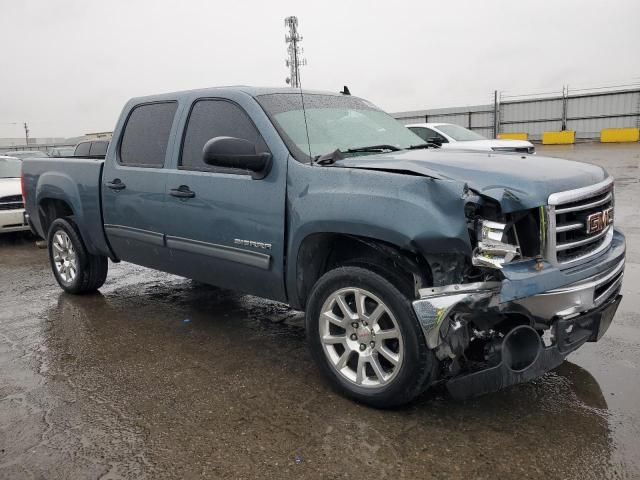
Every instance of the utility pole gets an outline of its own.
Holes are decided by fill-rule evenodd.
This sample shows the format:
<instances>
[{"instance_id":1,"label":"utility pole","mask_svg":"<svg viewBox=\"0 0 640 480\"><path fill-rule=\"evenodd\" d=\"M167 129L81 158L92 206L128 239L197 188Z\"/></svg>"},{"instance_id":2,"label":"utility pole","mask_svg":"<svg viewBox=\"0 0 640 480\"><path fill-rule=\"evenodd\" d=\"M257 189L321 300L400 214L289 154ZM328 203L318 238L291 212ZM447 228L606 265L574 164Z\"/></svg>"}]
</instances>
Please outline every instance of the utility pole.
<instances>
[{"instance_id":1,"label":"utility pole","mask_svg":"<svg viewBox=\"0 0 640 480\"><path fill-rule=\"evenodd\" d=\"M500 114L499 101L498 92L496 89L494 92L494 114L493 112L494 120L494 124L493 128L494 138L498 138L500 127Z\"/></svg>"},{"instance_id":2,"label":"utility pole","mask_svg":"<svg viewBox=\"0 0 640 480\"><path fill-rule=\"evenodd\" d=\"M564 131L567 129L567 115L568 101L569 89L568 85L563 85L562 94L562 109L561 126L561 130Z\"/></svg>"},{"instance_id":3,"label":"utility pole","mask_svg":"<svg viewBox=\"0 0 640 480\"><path fill-rule=\"evenodd\" d=\"M29 144L29 130L28 125L25 121L24 123L25 137L27 147Z\"/></svg>"},{"instance_id":4,"label":"utility pole","mask_svg":"<svg viewBox=\"0 0 640 480\"><path fill-rule=\"evenodd\" d=\"M290 16L285 18L284 22L289 31L285 36L285 41L288 45L287 49L288 57L285 62L286 66L289 67L290 71L289 77L286 78L286 83L291 85L294 88L301 88L300 74L299 67L307 64L306 59L302 57L303 50L299 45L303 38L298 32L297 28L298 24L298 20L296 16Z\"/></svg>"}]
</instances>

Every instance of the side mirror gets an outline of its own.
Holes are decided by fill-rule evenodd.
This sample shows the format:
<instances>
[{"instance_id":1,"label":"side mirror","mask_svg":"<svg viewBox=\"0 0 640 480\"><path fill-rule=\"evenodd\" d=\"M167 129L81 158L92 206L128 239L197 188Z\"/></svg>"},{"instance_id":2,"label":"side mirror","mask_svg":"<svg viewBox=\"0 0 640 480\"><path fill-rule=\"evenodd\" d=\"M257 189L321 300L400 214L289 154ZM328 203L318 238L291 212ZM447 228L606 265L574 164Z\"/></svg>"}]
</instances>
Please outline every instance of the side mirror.
<instances>
[{"instance_id":1,"label":"side mirror","mask_svg":"<svg viewBox=\"0 0 640 480\"><path fill-rule=\"evenodd\" d=\"M232 168L246 170L250 171L252 178L257 179L265 178L270 169L272 157L270 153L256 153L256 148L255 144L247 140L233 137L221 137L211 138L203 147L203 162L209 165L226 168Z\"/></svg>"},{"instance_id":2,"label":"side mirror","mask_svg":"<svg viewBox=\"0 0 640 480\"><path fill-rule=\"evenodd\" d=\"M442 139L438 137L432 137L427 139L427 142L441 146L443 143Z\"/></svg>"}]
</instances>

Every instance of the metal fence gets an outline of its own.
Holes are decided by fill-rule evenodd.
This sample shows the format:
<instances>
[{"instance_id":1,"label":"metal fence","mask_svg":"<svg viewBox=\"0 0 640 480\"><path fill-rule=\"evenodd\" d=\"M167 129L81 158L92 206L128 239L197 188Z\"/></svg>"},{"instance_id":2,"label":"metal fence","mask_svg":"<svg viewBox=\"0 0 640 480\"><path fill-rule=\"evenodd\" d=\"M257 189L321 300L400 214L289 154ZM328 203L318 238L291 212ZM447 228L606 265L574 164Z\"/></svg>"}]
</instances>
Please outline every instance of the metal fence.
<instances>
[{"instance_id":1,"label":"metal fence","mask_svg":"<svg viewBox=\"0 0 640 480\"><path fill-rule=\"evenodd\" d=\"M401 112L392 115L404 124L417 123L455 123L475 131L489 138L495 138L498 133L527 133L532 140L540 140L543 132L568 130L575 131L577 139L588 139L599 138L601 129L634 127L640 129L640 87L634 86L628 88L616 88L580 90L570 90L566 86L561 92L536 96L506 96L495 92L493 104Z\"/></svg>"},{"instance_id":2,"label":"metal fence","mask_svg":"<svg viewBox=\"0 0 640 480\"><path fill-rule=\"evenodd\" d=\"M14 145L4 146L0 145L0 152L5 153L9 153L13 151L21 151L25 150L40 151L49 152L51 149L59 147L75 147L76 143L69 144L69 143L42 144L41 144L40 143L36 144L32 144Z\"/></svg>"}]
</instances>

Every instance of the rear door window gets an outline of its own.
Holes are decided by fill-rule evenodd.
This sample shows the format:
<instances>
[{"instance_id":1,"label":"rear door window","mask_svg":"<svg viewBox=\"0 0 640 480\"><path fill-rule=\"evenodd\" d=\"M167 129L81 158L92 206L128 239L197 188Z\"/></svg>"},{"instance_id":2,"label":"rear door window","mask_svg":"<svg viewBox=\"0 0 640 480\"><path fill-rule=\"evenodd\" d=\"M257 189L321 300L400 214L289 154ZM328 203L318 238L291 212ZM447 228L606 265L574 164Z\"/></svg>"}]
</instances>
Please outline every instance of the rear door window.
<instances>
[{"instance_id":1,"label":"rear door window","mask_svg":"<svg viewBox=\"0 0 640 480\"><path fill-rule=\"evenodd\" d=\"M268 151L267 147L256 127L246 113L238 105L226 100L205 99L196 101L192 108L184 136L179 168L193 170L215 171L246 174L247 172L243 170L214 167L203 163L203 147L210 139L221 136L235 137L247 140L255 144L257 153Z\"/></svg>"},{"instance_id":2,"label":"rear door window","mask_svg":"<svg viewBox=\"0 0 640 480\"><path fill-rule=\"evenodd\" d=\"M170 133L178 104L173 101L140 105L133 109L127 121L121 141L119 161L122 165L156 168L160 168L164 166Z\"/></svg>"}]
</instances>

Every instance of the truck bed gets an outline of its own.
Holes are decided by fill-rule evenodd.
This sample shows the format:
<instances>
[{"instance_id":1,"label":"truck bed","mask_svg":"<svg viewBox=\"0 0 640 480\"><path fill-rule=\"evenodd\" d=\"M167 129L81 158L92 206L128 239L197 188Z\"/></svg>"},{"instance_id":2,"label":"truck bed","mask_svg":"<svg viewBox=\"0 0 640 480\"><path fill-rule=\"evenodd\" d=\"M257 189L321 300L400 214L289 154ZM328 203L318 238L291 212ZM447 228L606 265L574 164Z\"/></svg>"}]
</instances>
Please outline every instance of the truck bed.
<instances>
[{"instance_id":1,"label":"truck bed","mask_svg":"<svg viewBox=\"0 0 640 480\"><path fill-rule=\"evenodd\" d=\"M64 202L71 210L76 224L89 252L112 257L105 235L102 221L101 198L102 173L104 164L104 160L86 159L75 157L61 157L53 159L24 159L22 169L25 194L25 208L30 214L30 220L35 231L45 239L47 232L43 220L46 214L46 205L56 202Z\"/></svg>"}]
</instances>

